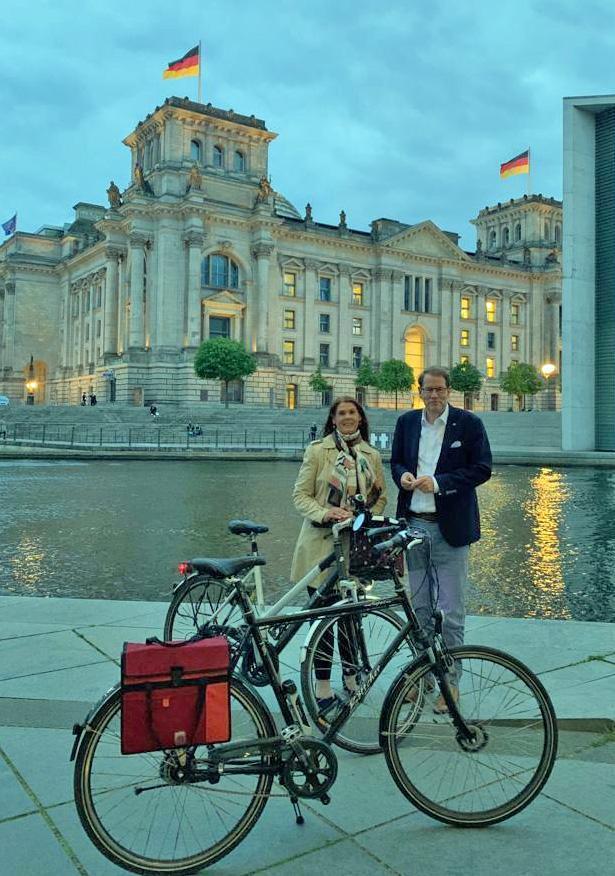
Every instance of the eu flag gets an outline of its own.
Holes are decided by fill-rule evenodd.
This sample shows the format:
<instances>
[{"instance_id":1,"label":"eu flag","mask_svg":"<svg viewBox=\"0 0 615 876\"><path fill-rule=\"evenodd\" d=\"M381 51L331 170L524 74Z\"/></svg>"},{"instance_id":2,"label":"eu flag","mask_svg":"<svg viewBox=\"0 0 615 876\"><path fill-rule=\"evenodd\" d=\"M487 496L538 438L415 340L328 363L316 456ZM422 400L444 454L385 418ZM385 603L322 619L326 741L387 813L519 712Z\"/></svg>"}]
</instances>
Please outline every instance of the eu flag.
<instances>
[{"instance_id":1,"label":"eu flag","mask_svg":"<svg viewBox=\"0 0 615 876\"><path fill-rule=\"evenodd\" d=\"M17 213L14 216L4 223L2 223L2 227L5 233L5 236L9 236L16 232L16 227Z\"/></svg>"}]
</instances>

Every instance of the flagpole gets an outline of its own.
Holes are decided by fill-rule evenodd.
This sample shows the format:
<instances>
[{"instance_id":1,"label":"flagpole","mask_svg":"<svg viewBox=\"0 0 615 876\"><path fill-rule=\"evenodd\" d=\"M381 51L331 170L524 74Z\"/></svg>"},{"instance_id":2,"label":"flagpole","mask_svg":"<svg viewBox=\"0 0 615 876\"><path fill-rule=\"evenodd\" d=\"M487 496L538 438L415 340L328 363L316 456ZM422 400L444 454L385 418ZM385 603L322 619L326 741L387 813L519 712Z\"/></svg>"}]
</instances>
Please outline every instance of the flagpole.
<instances>
[{"instance_id":1,"label":"flagpole","mask_svg":"<svg viewBox=\"0 0 615 876\"><path fill-rule=\"evenodd\" d=\"M199 62L198 85L198 103L202 103L202 89L201 72L202 68L201 45L201 39L199 42Z\"/></svg>"},{"instance_id":2,"label":"flagpole","mask_svg":"<svg viewBox=\"0 0 615 876\"><path fill-rule=\"evenodd\" d=\"M528 146L528 164L527 187L527 192L528 198L531 193L531 167L532 169L531 160L531 147Z\"/></svg>"}]
</instances>

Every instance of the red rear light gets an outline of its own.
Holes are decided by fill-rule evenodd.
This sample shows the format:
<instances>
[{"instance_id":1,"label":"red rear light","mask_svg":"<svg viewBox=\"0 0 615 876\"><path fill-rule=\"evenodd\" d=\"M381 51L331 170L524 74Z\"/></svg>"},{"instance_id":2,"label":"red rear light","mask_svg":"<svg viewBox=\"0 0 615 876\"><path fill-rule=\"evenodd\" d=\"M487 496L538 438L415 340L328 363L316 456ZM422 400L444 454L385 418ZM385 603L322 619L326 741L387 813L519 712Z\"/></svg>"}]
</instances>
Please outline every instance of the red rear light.
<instances>
[{"instance_id":1,"label":"red rear light","mask_svg":"<svg viewBox=\"0 0 615 876\"><path fill-rule=\"evenodd\" d=\"M181 575L186 575L192 571L192 566L187 562L180 562L178 565L178 570Z\"/></svg>"}]
</instances>

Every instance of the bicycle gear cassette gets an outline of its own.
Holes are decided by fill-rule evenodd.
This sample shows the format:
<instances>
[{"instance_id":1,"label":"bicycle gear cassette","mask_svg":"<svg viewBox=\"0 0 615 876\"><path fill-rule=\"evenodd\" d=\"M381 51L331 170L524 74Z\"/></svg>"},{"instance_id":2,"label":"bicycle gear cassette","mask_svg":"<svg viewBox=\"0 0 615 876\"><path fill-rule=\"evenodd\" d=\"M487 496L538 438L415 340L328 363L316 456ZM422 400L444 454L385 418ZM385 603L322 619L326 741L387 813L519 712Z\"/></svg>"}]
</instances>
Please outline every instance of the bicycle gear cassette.
<instances>
[{"instance_id":1,"label":"bicycle gear cassette","mask_svg":"<svg viewBox=\"0 0 615 876\"><path fill-rule=\"evenodd\" d=\"M270 676L256 655L253 643L249 642L244 651L241 670L243 675L256 687L263 687L269 685L271 682ZM267 642L267 649L277 674L279 667L279 657L274 647Z\"/></svg>"}]
</instances>

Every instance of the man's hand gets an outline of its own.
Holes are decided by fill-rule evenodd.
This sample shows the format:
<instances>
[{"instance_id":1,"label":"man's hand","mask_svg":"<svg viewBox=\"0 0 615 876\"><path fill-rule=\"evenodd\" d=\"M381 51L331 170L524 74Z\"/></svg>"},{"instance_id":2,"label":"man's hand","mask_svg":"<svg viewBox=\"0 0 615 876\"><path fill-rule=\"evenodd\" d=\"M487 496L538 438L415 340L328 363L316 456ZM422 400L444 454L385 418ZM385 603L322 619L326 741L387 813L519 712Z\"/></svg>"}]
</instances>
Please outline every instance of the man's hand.
<instances>
[{"instance_id":1,"label":"man's hand","mask_svg":"<svg viewBox=\"0 0 615 876\"><path fill-rule=\"evenodd\" d=\"M405 472L400 479L400 484L401 488L407 491L413 490L416 484L416 478L409 472Z\"/></svg>"},{"instance_id":2,"label":"man's hand","mask_svg":"<svg viewBox=\"0 0 615 876\"><path fill-rule=\"evenodd\" d=\"M345 520L353 516L351 511L344 508L334 507L328 509L323 519L323 522L331 522L329 521L337 522Z\"/></svg>"},{"instance_id":3,"label":"man's hand","mask_svg":"<svg viewBox=\"0 0 615 876\"><path fill-rule=\"evenodd\" d=\"M422 492L427 493L435 493L434 485L434 481L432 477L427 475L424 475L419 478L414 480L414 489L417 489Z\"/></svg>"}]
</instances>

